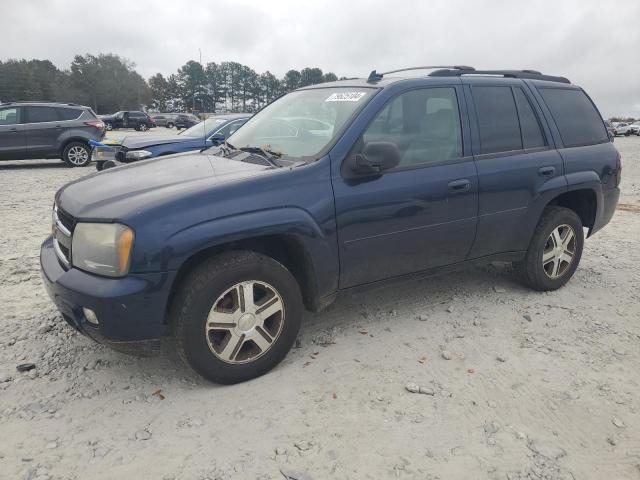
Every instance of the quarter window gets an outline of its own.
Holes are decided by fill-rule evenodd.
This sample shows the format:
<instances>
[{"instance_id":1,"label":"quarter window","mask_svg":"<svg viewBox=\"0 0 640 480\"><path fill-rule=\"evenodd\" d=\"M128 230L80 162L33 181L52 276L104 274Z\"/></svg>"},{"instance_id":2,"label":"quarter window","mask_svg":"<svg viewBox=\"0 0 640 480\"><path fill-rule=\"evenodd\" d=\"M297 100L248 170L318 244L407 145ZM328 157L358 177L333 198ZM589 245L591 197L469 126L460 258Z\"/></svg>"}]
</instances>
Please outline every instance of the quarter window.
<instances>
[{"instance_id":1,"label":"quarter window","mask_svg":"<svg viewBox=\"0 0 640 480\"><path fill-rule=\"evenodd\" d=\"M7 108L0 110L0 125L14 125L19 123L19 108Z\"/></svg>"},{"instance_id":2,"label":"quarter window","mask_svg":"<svg viewBox=\"0 0 640 480\"><path fill-rule=\"evenodd\" d=\"M32 107L27 107L27 123L35 123L54 122L58 121L58 117L56 112L56 108L52 107L40 107L34 106Z\"/></svg>"},{"instance_id":3,"label":"quarter window","mask_svg":"<svg viewBox=\"0 0 640 480\"><path fill-rule=\"evenodd\" d=\"M368 142L391 142L397 145L401 153L400 167L436 164L462 157L462 141L460 115L455 88L446 87L413 90L399 95L386 105L376 116L362 136L363 145Z\"/></svg>"},{"instance_id":4,"label":"quarter window","mask_svg":"<svg viewBox=\"0 0 640 480\"><path fill-rule=\"evenodd\" d=\"M480 136L481 154L487 154L523 149L516 106L510 86L481 86L473 88L473 97L476 108Z\"/></svg>"},{"instance_id":5,"label":"quarter window","mask_svg":"<svg viewBox=\"0 0 640 480\"><path fill-rule=\"evenodd\" d=\"M563 142L566 147L603 143L609 140L603 121L593 104L583 91L575 89L555 88L540 88L540 92L552 115L559 130Z\"/></svg>"},{"instance_id":6,"label":"quarter window","mask_svg":"<svg viewBox=\"0 0 640 480\"><path fill-rule=\"evenodd\" d=\"M69 108L59 108L58 110L57 108L59 119L64 121L73 120L79 118L82 112L81 110Z\"/></svg>"}]
</instances>

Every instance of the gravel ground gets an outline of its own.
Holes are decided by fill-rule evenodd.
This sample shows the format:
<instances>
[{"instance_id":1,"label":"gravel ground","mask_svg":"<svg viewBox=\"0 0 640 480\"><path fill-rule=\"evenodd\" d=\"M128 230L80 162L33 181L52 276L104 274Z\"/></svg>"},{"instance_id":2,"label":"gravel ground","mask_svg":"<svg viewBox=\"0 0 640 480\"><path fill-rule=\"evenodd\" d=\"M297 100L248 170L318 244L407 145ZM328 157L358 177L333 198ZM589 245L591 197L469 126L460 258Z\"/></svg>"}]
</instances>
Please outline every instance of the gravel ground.
<instances>
[{"instance_id":1,"label":"gravel ground","mask_svg":"<svg viewBox=\"0 0 640 480\"><path fill-rule=\"evenodd\" d=\"M640 137L615 139L624 163L622 203L629 206L619 210L610 225L587 242L581 265L572 281L558 292L540 294L519 286L505 266L495 265L437 278L401 282L340 300L323 314L307 314L298 345L276 370L258 379L228 388L208 384L181 364L168 341L158 357L139 358L117 353L75 333L58 315L44 291L39 274L38 246L49 232L53 194L63 184L93 171L93 167L73 170L56 161L0 163L0 206L2 213L0 251L0 477L10 479L102 479L125 478L184 479L354 479L358 478L621 479L640 478L640 249ZM36 369L21 374L15 367L31 361Z\"/></svg>"}]
</instances>

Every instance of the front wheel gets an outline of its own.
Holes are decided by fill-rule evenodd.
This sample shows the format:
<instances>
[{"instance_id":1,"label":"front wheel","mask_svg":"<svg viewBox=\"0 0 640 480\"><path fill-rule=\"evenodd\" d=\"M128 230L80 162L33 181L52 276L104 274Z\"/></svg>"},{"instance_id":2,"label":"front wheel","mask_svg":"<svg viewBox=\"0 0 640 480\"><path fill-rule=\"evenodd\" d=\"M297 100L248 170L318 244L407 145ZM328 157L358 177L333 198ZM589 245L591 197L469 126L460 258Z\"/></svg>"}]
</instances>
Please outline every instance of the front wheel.
<instances>
[{"instance_id":1,"label":"front wheel","mask_svg":"<svg viewBox=\"0 0 640 480\"><path fill-rule=\"evenodd\" d=\"M166 127L171 129L172 128L174 127L174 124L170 122L170 123L167 124Z\"/></svg>"},{"instance_id":2,"label":"front wheel","mask_svg":"<svg viewBox=\"0 0 640 480\"><path fill-rule=\"evenodd\" d=\"M72 167L83 167L88 165L91 161L91 152L90 148L87 144L79 142L70 142L64 149L62 155L62 160Z\"/></svg>"},{"instance_id":3,"label":"front wheel","mask_svg":"<svg viewBox=\"0 0 640 480\"><path fill-rule=\"evenodd\" d=\"M254 252L237 251L223 254L207 260L188 275L183 282L171 305L171 319L179 354L195 371L210 381L223 384L233 384L257 377L271 370L284 358L294 342L300 327L303 309L300 289L294 277L283 265L271 258Z\"/></svg>"},{"instance_id":4,"label":"front wheel","mask_svg":"<svg viewBox=\"0 0 640 480\"><path fill-rule=\"evenodd\" d=\"M141 131L144 132L148 130L149 129L147 125L145 124L140 124L138 128L140 132Z\"/></svg>"},{"instance_id":5,"label":"front wheel","mask_svg":"<svg viewBox=\"0 0 640 480\"><path fill-rule=\"evenodd\" d=\"M525 283L535 290L546 291L558 289L568 282L577 268L581 257L584 241L583 225L579 216L572 210L562 207L552 206L546 208L536 228L524 260L519 265Z\"/></svg>"},{"instance_id":6,"label":"front wheel","mask_svg":"<svg viewBox=\"0 0 640 480\"><path fill-rule=\"evenodd\" d=\"M105 122L105 130L108 131L112 131L113 129L113 125L111 123L107 122Z\"/></svg>"}]
</instances>

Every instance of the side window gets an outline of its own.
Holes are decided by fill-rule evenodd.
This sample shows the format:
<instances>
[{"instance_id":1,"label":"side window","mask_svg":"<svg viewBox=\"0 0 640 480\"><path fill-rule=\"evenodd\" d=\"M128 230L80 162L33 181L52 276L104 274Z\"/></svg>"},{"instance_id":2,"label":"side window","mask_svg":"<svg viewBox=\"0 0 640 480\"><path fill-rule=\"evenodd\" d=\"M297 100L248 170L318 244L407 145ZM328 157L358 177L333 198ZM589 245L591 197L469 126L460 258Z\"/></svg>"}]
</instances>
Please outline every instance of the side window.
<instances>
[{"instance_id":1,"label":"side window","mask_svg":"<svg viewBox=\"0 0 640 480\"><path fill-rule=\"evenodd\" d=\"M510 86L474 86L472 90L474 101L476 108L480 137L481 153L486 154L519 150L523 148L515 102Z\"/></svg>"},{"instance_id":2,"label":"side window","mask_svg":"<svg viewBox=\"0 0 640 480\"><path fill-rule=\"evenodd\" d=\"M58 116L56 112L56 108L52 107L45 107L32 106L26 107L27 113L27 123L35 123L54 122L58 121Z\"/></svg>"},{"instance_id":3,"label":"side window","mask_svg":"<svg viewBox=\"0 0 640 480\"><path fill-rule=\"evenodd\" d=\"M609 141L607 133L601 118L593 104L583 91L574 89L552 88L541 88L539 91L552 114L565 146L568 147L601 143Z\"/></svg>"},{"instance_id":4,"label":"side window","mask_svg":"<svg viewBox=\"0 0 640 480\"><path fill-rule=\"evenodd\" d=\"M462 141L460 115L455 89L448 87L438 87L413 90L399 95L390 102L378 113L362 136L362 143L373 142L388 142L395 143L401 151L400 167L423 164L427 165L445 162L462 156Z\"/></svg>"},{"instance_id":5,"label":"side window","mask_svg":"<svg viewBox=\"0 0 640 480\"><path fill-rule=\"evenodd\" d=\"M521 88L515 88L513 90L518 112L523 145L525 149L544 147L546 143L539 121L529 101Z\"/></svg>"},{"instance_id":6,"label":"side window","mask_svg":"<svg viewBox=\"0 0 640 480\"><path fill-rule=\"evenodd\" d=\"M57 109L58 115L60 120L66 121L70 120L74 120L80 117L82 113L82 111L77 109L67 108L59 108Z\"/></svg>"},{"instance_id":7,"label":"side window","mask_svg":"<svg viewBox=\"0 0 640 480\"><path fill-rule=\"evenodd\" d=\"M0 125L12 125L19 124L20 122L19 108L14 107L10 108L0 109Z\"/></svg>"}]
</instances>

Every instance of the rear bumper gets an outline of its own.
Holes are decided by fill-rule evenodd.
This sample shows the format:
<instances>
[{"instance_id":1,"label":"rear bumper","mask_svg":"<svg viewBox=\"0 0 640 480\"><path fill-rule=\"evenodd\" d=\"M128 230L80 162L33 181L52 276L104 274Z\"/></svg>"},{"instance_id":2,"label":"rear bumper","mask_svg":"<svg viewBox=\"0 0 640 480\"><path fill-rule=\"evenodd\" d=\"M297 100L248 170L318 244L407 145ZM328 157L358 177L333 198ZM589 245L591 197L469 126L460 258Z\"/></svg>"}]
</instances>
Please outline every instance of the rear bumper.
<instances>
[{"instance_id":1,"label":"rear bumper","mask_svg":"<svg viewBox=\"0 0 640 480\"><path fill-rule=\"evenodd\" d=\"M117 279L106 278L90 274L74 268L66 270L61 266L55 254L51 236L42 244L40 257L41 271L46 290L58 309L72 326L100 343L129 342L138 342L157 339L167 333L165 314L170 288L175 276L175 272L143 274L131 274L126 277ZM96 314L100 324L95 326L87 321L82 309L84 307L93 310Z\"/></svg>"},{"instance_id":2,"label":"rear bumper","mask_svg":"<svg viewBox=\"0 0 640 480\"><path fill-rule=\"evenodd\" d=\"M597 213L594 225L590 231L589 236L601 229L610 221L614 214L619 201L620 191L619 187L617 187L603 191L603 197L602 206Z\"/></svg>"}]
</instances>

